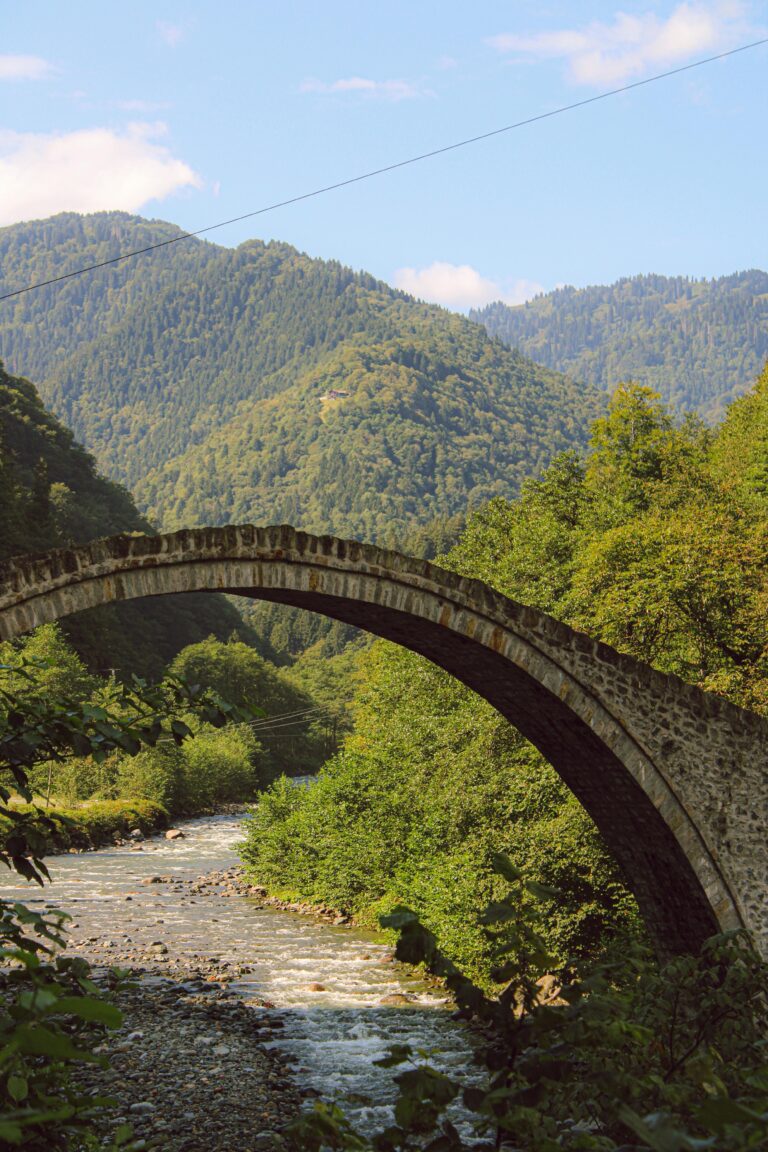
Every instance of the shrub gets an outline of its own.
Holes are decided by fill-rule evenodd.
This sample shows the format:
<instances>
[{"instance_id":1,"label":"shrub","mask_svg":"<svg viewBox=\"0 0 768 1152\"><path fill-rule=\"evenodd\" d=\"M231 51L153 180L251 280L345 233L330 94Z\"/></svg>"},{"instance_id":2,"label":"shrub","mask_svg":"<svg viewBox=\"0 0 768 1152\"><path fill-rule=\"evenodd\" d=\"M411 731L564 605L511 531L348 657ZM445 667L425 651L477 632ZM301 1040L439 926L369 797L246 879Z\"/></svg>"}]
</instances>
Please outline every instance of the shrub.
<instances>
[{"instance_id":1,"label":"shrub","mask_svg":"<svg viewBox=\"0 0 768 1152\"><path fill-rule=\"evenodd\" d=\"M134 757L122 757L118 760L115 781L115 790L120 797L151 799L174 813L183 809L184 791L184 751L170 742L143 750Z\"/></svg>"},{"instance_id":2,"label":"shrub","mask_svg":"<svg viewBox=\"0 0 768 1152\"><path fill-rule=\"evenodd\" d=\"M241 802L252 799L259 786L259 747L247 728L225 728L221 729L202 729L181 748L180 809L186 811L198 811L224 803Z\"/></svg>"}]
</instances>

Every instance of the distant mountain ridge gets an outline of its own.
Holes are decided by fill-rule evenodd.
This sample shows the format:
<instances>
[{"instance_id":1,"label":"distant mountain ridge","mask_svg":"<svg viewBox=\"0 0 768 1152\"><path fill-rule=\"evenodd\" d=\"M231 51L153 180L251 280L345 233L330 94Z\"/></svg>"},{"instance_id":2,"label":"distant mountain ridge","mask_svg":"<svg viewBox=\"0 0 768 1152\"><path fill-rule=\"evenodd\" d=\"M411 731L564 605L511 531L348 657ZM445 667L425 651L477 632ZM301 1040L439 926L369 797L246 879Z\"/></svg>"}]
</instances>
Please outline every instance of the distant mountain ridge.
<instances>
[{"instance_id":1,"label":"distant mountain ridge","mask_svg":"<svg viewBox=\"0 0 768 1152\"><path fill-rule=\"evenodd\" d=\"M300 527L396 544L420 525L450 518L496 494L514 495L522 481L564 448L582 446L601 401L596 393L509 350L464 317L416 301L363 273L303 255L286 244L249 241L232 250L198 240L188 240L7 301L0 313L0 353L12 369L34 376L48 405L70 426L110 476L130 486L143 509L165 527L244 520L288 520ZM4 291L181 234L175 226L115 212L84 217L71 214L0 230L0 289Z\"/></svg>"},{"instance_id":2,"label":"distant mountain ridge","mask_svg":"<svg viewBox=\"0 0 768 1152\"><path fill-rule=\"evenodd\" d=\"M634 380L652 387L678 410L696 410L712 423L722 418L729 402L746 391L757 378L768 357L768 273L756 269L710 280L644 275L622 279L611 285L582 288L563 287L515 308L497 302L469 313L471 319L483 325L488 332L536 361L608 392L623 381Z\"/></svg>"}]
</instances>

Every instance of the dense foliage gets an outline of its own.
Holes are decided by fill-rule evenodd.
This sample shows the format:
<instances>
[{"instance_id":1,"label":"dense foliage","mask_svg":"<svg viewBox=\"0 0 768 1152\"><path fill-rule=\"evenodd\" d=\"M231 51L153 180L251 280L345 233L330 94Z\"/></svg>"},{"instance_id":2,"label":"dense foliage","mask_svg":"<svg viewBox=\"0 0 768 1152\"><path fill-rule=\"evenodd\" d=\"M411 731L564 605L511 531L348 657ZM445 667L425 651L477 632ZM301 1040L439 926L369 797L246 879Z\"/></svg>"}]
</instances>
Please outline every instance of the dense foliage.
<instances>
[{"instance_id":1,"label":"dense foliage","mask_svg":"<svg viewBox=\"0 0 768 1152\"><path fill-rule=\"evenodd\" d=\"M324 730L331 743L333 752L337 751L339 735L351 728L353 702L359 678L361 657L371 641L367 634L361 634L351 639L340 652L333 649L333 636L319 640L303 652L289 672L291 680L309 693L323 710Z\"/></svg>"},{"instance_id":2,"label":"dense foliage","mask_svg":"<svg viewBox=\"0 0 768 1152\"><path fill-rule=\"evenodd\" d=\"M137 498L168 527L225 521L286 522L314 531L327 531L390 544L404 539L412 525L443 515L454 515L495 495L513 495L523 479L560 449L583 441L586 417L597 411L589 396L581 397L572 385L495 344L461 318L440 312L408 319L411 332L376 341L367 333L359 344L349 340L267 400L248 399L203 441L154 469L136 482ZM408 310L422 307L392 299L390 323L398 329L405 328ZM329 402L321 399L334 389L346 394Z\"/></svg>"},{"instance_id":3,"label":"dense foliage","mask_svg":"<svg viewBox=\"0 0 768 1152\"><path fill-rule=\"evenodd\" d=\"M508 852L535 882L559 889L560 897L547 906L544 932L548 947L561 964L569 954L589 955L636 925L634 908L589 819L541 756L518 737L494 711L452 678L404 649L377 642L363 661L363 680L354 703L355 728L341 755L325 767L314 787L302 793L276 786L251 817L245 861L259 881L368 916L400 901L415 909L451 957L476 979L486 979L495 957L477 919L478 902L495 897L492 859L497 851ZM765 474L756 463L768 431L768 371L750 396L739 403L716 437L693 419L678 425L652 392L630 385L614 395L608 415L595 422L587 461L564 453L537 479L526 483L518 501L495 500L469 517L466 531L441 563L551 613L633 655L753 709L768 709L768 651L764 629L768 596L768 528L765 513Z\"/></svg>"},{"instance_id":4,"label":"dense foliage","mask_svg":"<svg viewBox=\"0 0 768 1152\"><path fill-rule=\"evenodd\" d=\"M75 442L72 433L45 409L34 386L28 380L8 375L0 365L0 558L80 543L122 531L151 532L150 524L139 513L128 491L98 474L92 458ZM167 662L183 647L211 633L224 637L237 627L249 636L235 610L221 597L195 595L171 597L97 609L69 619L64 629L92 668L114 668L127 677L132 673L159 676Z\"/></svg>"},{"instance_id":5,"label":"dense foliage","mask_svg":"<svg viewBox=\"0 0 768 1152\"><path fill-rule=\"evenodd\" d=\"M509 596L541 608L625 652L709 690L723 693L742 706L763 710L768 706L768 654L764 629L768 596L768 523L765 514L764 444L768 435L768 369L750 394L735 405L715 435L690 418L678 425L652 392L637 385L620 389L613 398L608 416L594 423L591 452L585 465L569 454L559 459L537 480L528 483L519 502L494 501L470 518L466 534L444 562L455 570L480 577Z\"/></svg>"},{"instance_id":6,"label":"dense foliage","mask_svg":"<svg viewBox=\"0 0 768 1152\"><path fill-rule=\"evenodd\" d=\"M87 742L84 755L39 755L24 770L32 794L52 805L58 823L66 819L66 808L87 802L92 819L79 820L85 839L92 821L98 836L100 816L93 801L153 801L172 814L194 814L227 803L248 800L275 775L276 765L250 729L264 720L252 719L222 728L201 722L192 709L189 716L179 716L173 734L126 748L119 744L102 756L91 756ZM91 674L56 625L45 625L18 642L0 644L0 689L19 704L43 707L47 699L64 699L74 708L92 712L109 733L112 717L123 717L133 706L124 683ZM178 672L167 679L163 691L172 700L179 684L188 683L195 694L222 700L213 683L179 677ZM101 819L118 829L131 808L101 809ZM290 685L278 684L278 695L269 697L272 705L284 700L306 700ZM232 706L249 718L256 708L251 698L235 701ZM68 838L56 827L44 836L47 843ZM7 723L11 708L0 701L0 728ZM223 645L224 651L241 650L261 661L246 645ZM266 668L261 682L267 696L272 672ZM175 739L176 731L196 738L182 742ZM194 671L194 655L184 670ZM180 665L185 665L184 652L179 657ZM159 695L158 708L166 698ZM291 767L280 760L279 767Z\"/></svg>"},{"instance_id":7,"label":"dense foliage","mask_svg":"<svg viewBox=\"0 0 768 1152\"><path fill-rule=\"evenodd\" d=\"M592 393L504 348L467 319L417 302L366 275L332 262L310 259L285 244L249 241L233 251L194 239L10 301L0 317L0 352L9 364L39 379L44 396L112 477L129 484L143 507L163 526L288 520L306 529L354 534L386 543L401 539L414 524L457 513L496 494L513 496L523 478L563 449L583 443L587 422L597 411ZM84 217L71 214L0 230L0 266L4 290L179 233L173 226L113 212Z\"/></svg>"},{"instance_id":8,"label":"dense foliage","mask_svg":"<svg viewBox=\"0 0 768 1152\"><path fill-rule=\"evenodd\" d=\"M281 774L299 775L317 772L327 751L324 736L326 710L323 699L303 686L300 680L273 666L247 645L234 639L225 644L210 637L205 641L192 645L183 650L169 667L172 674L210 689L236 706L251 710L260 709L265 715L253 725L253 733L260 745L260 770L262 782Z\"/></svg>"},{"instance_id":9,"label":"dense foliage","mask_svg":"<svg viewBox=\"0 0 768 1152\"><path fill-rule=\"evenodd\" d=\"M548 940L562 963L571 951L584 952L637 925L636 912L589 819L552 770L490 706L435 667L407 651L379 643L363 658L363 682L355 703L355 730L341 754L325 765L316 783L302 791L280 781L264 794L250 816L243 860L253 876L272 890L348 910L369 923L398 902L417 908L450 956L476 979L486 981L501 943L488 939L477 919L477 909L498 893L491 863L496 852L507 850L540 882L558 888L562 896L548 908Z\"/></svg>"},{"instance_id":10,"label":"dense foliage","mask_svg":"<svg viewBox=\"0 0 768 1152\"><path fill-rule=\"evenodd\" d=\"M92 458L75 441L71 432L46 410L34 386L27 380L10 376L0 365L0 539L0 560L19 553L38 551L85 541L120 530L142 532L150 531L148 523L138 512L128 492L123 488L99 475Z\"/></svg>"},{"instance_id":11,"label":"dense foliage","mask_svg":"<svg viewBox=\"0 0 768 1152\"><path fill-rule=\"evenodd\" d=\"M476 1058L482 1072L463 1077L429 1067L430 1054L396 1043L378 1065L403 1069L395 1077L398 1093L392 1124L368 1138L354 1131L337 1103L320 1102L287 1130L296 1152L338 1149L377 1152L493 1152L499 1148L515 1152L578 1152L743 1152L765 1148L768 1137L768 1065L764 1043L768 1021L768 967L739 932L706 940L698 956L680 956L662 966L636 945L594 962L572 964L559 982L551 979L552 962L541 935L543 916L530 897L539 891L501 854L493 862L506 891L481 914L488 936L507 938L506 955L493 974L497 995L487 996L440 949L435 938L408 908L397 909L382 921L400 932L396 956L409 963L422 963L446 981L458 1001L461 1016L474 1020L480 1040ZM466 1109L462 1121L451 1106L460 1101ZM467 1133L466 1113L475 1121Z\"/></svg>"},{"instance_id":12,"label":"dense foliage","mask_svg":"<svg viewBox=\"0 0 768 1152\"><path fill-rule=\"evenodd\" d=\"M583 288L563 287L514 308L498 302L470 314L492 334L536 361L609 391L628 379L650 386L678 410L695 410L712 422L723 416L729 401L747 390L768 356L768 273L754 270L710 280L644 275L623 279L612 285Z\"/></svg>"},{"instance_id":13,"label":"dense foliage","mask_svg":"<svg viewBox=\"0 0 768 1152\"><path fill-rule=\"evenodd\" d=\"M21 905L0 901L0 955L4 963L0 976L0 1140L3 1148L23 1147L30 1152L66 1152L82 1144L93 1118L105 1107L104 1099L86 1096L73 1087L70 1076L73 1065L99 1061L92 1053L106 1029L120 1027L121 1013L103 998L85 961L59 951L66 945L66 916L54 912L36 913ZM125 1125L116 1135L115 1148L125 1143L131 1131Z\"/></svg>"}]
</instances>

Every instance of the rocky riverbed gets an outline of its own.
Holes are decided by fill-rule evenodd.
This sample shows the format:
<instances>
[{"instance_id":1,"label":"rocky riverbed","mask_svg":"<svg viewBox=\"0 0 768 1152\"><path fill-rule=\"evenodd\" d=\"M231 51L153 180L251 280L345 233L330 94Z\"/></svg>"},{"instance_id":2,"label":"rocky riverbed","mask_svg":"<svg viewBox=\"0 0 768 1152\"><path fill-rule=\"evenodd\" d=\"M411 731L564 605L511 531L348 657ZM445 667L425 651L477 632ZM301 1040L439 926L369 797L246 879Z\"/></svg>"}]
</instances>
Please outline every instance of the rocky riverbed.
<instances>
[{"instance_id":1,"label":"rocky riverbed","mask_svg":"<svg viewBox=\"0 0 768 1152\"><path fill-rule=\"evenodd\" d=\"M271 1021L206 978L186 972L186 980L178 981L144 970L140 980L115 992L114 999L124 1013L124 1025L95 1050L110 1057L108 1069L86 1066L78 1072L77 1083L88 1093L112 1098L116 1103L95 1128L107 1146L116 1128L130 1123L139 1147L174 1152L267 1152L287 1147L279 1131L298 1111L302 1097L285 1069L286 1058L267 1045L276 1031Z\"/></svg>"},{"instance_id":2,"label":"rocky riverbed","mask_svg":"<svg viewBox=\"0 0 768 1152\"><path fill-rule=\"evenodd\" d=\"M371 1133L391 1122L395 1076L373 1065L395 1042L436 1053L435 1062L449 1071L472 1064L467 1032L451 1019L443 994L398 962L381 937L350 924L332 910L267 900L263 890L244 883L233 847L242 834L238 816L221 816L186 822L180 838L159 837L51 860L53 884L40 893L5 883L3 896L22 899L37 909L56 905L71 914L70 948L88 959L104 977L111 968L128 970L135 985L118 993L126 1018L124 1029L106 1041L114 1072L86 1071L88 1091L106 1091L119 1102L110 1119L110 1131L123 1116L149 1148L178 1152L248 1152L257 1148L281 1148L280 1128L315 1096L339 1102L358 1128Z\"/></svg>"}]
</instances>

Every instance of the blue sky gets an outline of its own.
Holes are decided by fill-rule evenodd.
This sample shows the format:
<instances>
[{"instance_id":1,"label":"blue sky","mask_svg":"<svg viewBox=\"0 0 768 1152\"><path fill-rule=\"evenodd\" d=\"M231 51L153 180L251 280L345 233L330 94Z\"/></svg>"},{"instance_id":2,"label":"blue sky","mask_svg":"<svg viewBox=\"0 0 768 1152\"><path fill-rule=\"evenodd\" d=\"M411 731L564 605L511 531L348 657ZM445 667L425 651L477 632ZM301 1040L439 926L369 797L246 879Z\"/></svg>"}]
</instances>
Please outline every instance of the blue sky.
<instances>
[{"instance_id":1,"label":"blue sky","mask_svg":"<svg viewBox=\"0 0 768 1152\"><path fill-rule=\"evenodd\" d=\"M768 35L768 4L764 1L573 3L498 2L321 0L114 3L0 0L0 225L69 210L124 208L193 229L595 94ZM251 236L282 239L313 255L336 259L457 309L499 298L514 302L562 283L604 283L639 272L712 276L768 264L768 45L714 64L358 185L209 234L211 240L232 246Z\"/></svg>"}]
</instances>

